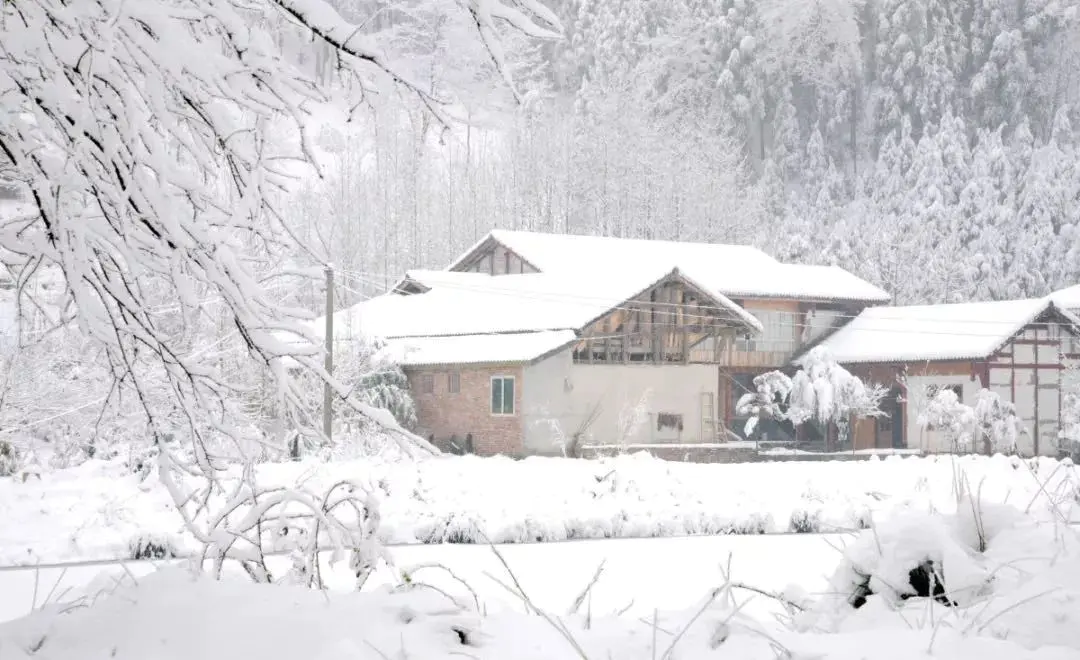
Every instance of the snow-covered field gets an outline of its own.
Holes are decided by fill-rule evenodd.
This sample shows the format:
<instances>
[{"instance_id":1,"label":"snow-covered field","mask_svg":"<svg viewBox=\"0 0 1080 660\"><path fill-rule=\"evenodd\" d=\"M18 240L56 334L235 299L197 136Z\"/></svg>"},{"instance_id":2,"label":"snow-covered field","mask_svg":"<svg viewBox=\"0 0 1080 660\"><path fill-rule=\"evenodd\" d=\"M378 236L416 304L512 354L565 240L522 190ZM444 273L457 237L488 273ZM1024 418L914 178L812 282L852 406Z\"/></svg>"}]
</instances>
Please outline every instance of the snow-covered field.
<instances>
[{"instance_id":1,"label":"snow-covered field","mask_svg":"<svg viewBox=\"0 0 1080 660\"><path fill-rule=\"evenodd\" d=\"M650 616L653 608L675 610L690 607L701 597L703 585L722 583L721 569L729 563L734 579L775 591L794 583L809 592L822 591L841 554L837 549L850 541L852 535L742 536L593 540L565 543L503 545L498 550L537 605L557 611L566 610L602 564L604 569L591 598L594 610L607 613L625 609L627 615ZM49 601L68 600L92 583L106 584L129 573L139 578L161 567L186 565L186 560L131 562L120 565L0 571L0 622L28 615L36 605ZM397 569L436 563L446 566L476 590L490 612L507 609L521 610L520 603L488 575L506 577L500 561L487 545L404 545L388 549ZM335 591L352 591L355 579L344 562L329 565L327 552L322 565L328 586ZM434 569L417 572L416 578L450 591L458 587L445 571ZM397 582L395 573L384 564L369 579L366 589ZM267 560L275 575L285 574L289 558L280 556ZM750 607L755 614L768 615L770 602L762 601Z\"/></svg>"},{"instance_id":2,"label":"snow-covered field","mask_svg":"<svg viewBox=\"0 0 1080 660\"><path fill-rule=\"evenodd\" d=\"M378 584L362 593L320 592L284 585L256 586L238 578L217 582L174 568L150 574L114 572L95 581L80 594L66 593L64 605L48 604L26 618L0 624L0 657L13 659L226 660L249 656L263 660L370 660L412 658L702 660L905 660L930 656L958 660L1076 660L1080 655L1080 540L1075 529L1034 520L1011 507L971 506L963 499L954 516L908 512L850 539L842 550L829 549L822 536L661 539L536 545L502 549L511 576L489 549L473 546L408 548L394 557L399 569L408 568L407 559L441 562L463 580L457 583L441 567L415 571L408 587L384 569ZM921 597L913 570L930 565L934 581L943 585L936 598ZM594 574L601 549L610 562L578 609L572 605ZM730 580L723 578L729 560L706 542L748 544L730 563ZM829 557L835 569L829 580L812 575Z\"/></svg>"},{"instance_id":3,"label":"snow-covered field","mask_svg":"<svg viewBox=\"0 0 1080 660\"><path fill-rule=\"evenodd\" d=\"M970 457L891 458L861 462L800 462L714 465L663 462L640 454L595 461L533 458L520 461L499 458L441 457L415 463L346 462L269 464L258 467L257 478L262 486L291 485L301 481L316 489L345 478L368 482L381 498L382 541L394 544L477 542L511 543L597 538L627 538L826 531L856 529L906 510L950 512L955 509L954 487L961 473L986 503L1007 503L1046 518L1079 518L1080 471L1068 461ZM0 565L28 565L84 559L116 559L130 556L132 544L150 540L182 556L194 546L182 531L168 495L153 473L144 478L130 473L122 464L92 461L75 468L42 474L40 480L0 479Z\"/></svg>"}]
</instances>

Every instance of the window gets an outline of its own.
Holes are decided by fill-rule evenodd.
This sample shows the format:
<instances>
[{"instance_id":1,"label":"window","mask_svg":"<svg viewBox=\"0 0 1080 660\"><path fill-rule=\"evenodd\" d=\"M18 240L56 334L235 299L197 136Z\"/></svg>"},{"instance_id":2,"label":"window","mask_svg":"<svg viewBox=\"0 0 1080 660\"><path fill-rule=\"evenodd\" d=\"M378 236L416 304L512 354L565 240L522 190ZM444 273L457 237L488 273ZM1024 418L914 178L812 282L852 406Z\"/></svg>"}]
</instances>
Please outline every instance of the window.
<instances>
[{"instance_id":1,"label":"window","mask_svg":"<svg viewBox=\"0 0 1080 660\"><path fill-rule=\"evenodd\" d=\"M494 377L491 380L491 415L514 415L514 387L515 381L514 377L506 376Z\"/></svg>"},{"instance_id":2,"label":"window","mask_svg":"<svg viewBox=\"0 0 1080 660\"><path fill-rule=\"evenodd\" d=\"M420 388L421 394L434 394L434 374L422 374L420 381Z\"/></svg>"},{"instance_id":3,"label":"window","mask_svg":"<svg viewBox=\"0 0 1080 660\"><path fill-rule=\"evenodd\" d=\"M456 394L460 392L460 372L450 372L448 375L448 392L452 394Z\"/></svg>"}]
</instances>

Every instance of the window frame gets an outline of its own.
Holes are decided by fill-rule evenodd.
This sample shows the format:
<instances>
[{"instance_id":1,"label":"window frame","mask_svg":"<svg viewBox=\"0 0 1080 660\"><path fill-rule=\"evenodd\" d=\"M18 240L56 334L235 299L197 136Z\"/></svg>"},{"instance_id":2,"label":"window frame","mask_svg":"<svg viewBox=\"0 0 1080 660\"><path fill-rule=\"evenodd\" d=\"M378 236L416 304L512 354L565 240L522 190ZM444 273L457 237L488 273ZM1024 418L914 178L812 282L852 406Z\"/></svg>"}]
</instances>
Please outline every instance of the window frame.
<instances>
[{"instance_id":1,"label":"window frame","mask_svg":"<svg viewBox=\"0 0 1080 660\"><path fill-rule=\"evenodd\" d=\"M420 395L431 395L435 393L435 374L420 374Z\"/></svg>"},{"instance_id":2,"label":"window frame","mask_svg":"<svg viewBox=\"0 0 1080 660\"><path fill-rule=\"evenodd\" d=\"M512 417L516 416L516 376L512 375L495 375L490 378L489 399L489 411L491 416L496 417ZM511 382L510 412L506 412L505 387L506 380ZM496 381L500 382L500 411L495 411L495 399L494 394Z\"/></svg>"},{"instance_id":3,"label":"window frame","mask_svg":"<svg viewBox=\"0 0 1080 660\"><path fill-rule=\"evenodd\" d=\"M941 390L947 389L951 390L956 394L958 403L963 404L964 400L962 384L933 384L933 383L926 386L925 396L927 401L934 399Z\"/></svg>"},{"instance_id":4,"label":"window frame","mask_svg":"<svg viewBox=\"0 0 1080 660\"><path fill-rule=\"evenodd\" d=\"M460 372L456 371L451 371L447 373L447 392L450 394L459 394L461 389L460 376Z\"/></svg>"}]
</instances>

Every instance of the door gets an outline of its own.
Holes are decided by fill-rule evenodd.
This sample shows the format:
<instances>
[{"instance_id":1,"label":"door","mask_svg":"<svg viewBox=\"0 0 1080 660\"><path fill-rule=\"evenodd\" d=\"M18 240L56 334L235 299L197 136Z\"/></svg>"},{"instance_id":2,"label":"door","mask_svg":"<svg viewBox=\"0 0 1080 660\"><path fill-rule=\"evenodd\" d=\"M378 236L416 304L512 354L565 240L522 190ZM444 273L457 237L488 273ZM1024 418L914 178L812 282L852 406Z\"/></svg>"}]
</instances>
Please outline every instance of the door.
<instances>
[{"instance_id":1,"label":"door","mask_svg":"<svg viewBox=\"0 0 1080 660\"><path fill-rule=\"evenodd\" d=\"M876 418L875 425L876 430L875 447L899 449L905 448L903 408L902 403L902 391L898 386L891 389L881 402L881 409L884 414Z\"/></svg>"},{"instance_id":2,"label":"door","mask_svg":"<svg viewBox=\"0 0 1080 660\"><path fill-rule=\"evenodd\" d=\"M707 443L717 442L716 412L715 407L715 399L712 392L701 392L701 435L700 442Z\"/></svg>"}]
</instances>

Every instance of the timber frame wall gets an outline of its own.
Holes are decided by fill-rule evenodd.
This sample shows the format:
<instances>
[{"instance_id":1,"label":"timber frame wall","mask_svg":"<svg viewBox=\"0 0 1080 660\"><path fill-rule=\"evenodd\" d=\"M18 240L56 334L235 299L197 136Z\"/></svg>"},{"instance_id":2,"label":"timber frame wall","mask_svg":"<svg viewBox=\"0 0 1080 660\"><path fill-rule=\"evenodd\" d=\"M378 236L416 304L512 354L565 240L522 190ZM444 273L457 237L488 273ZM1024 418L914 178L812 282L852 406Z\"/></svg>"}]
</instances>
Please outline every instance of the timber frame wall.
<instances>
[{"instance_id":1,"label":"timber frame wall","mask_svg":"<svg viewBox=\"0 0 1080 660\"><path fill-rule=\"evenodd\" d=\"M660 364L720 363L724 355L724 349L735 337L741 322L732 314L725 314L719 304L676 275L671 275L586 326L582 333L582 338L573 349L573 362L588 364Z\"/></svg>"},{"instance_id":2,"label":"timber frame wall","mask_svg":"<svg viewBox=\"0 0 1080 660\"><path fill-rule=\"evenodd\" d=\"M1066 320L1051 311L1024 328L984 359L850 365L852 372L866 380L889 386L899 385L903 396L900 408L906 437L915 412L911 407L917 404L922 394L909 389L915 379L924 384L936 377L962 376L979 387L991 390L1017 406L1017 413L1030 433L1031 454L1047 455L1045 443L1053 440L1061 426L1062 377L1065 366L1063 358L1079 359L1080 341ZM862 420L854 437L857 449L870 448L881 445L873 432L873 420Z\"/></svg>"}]
</instances>

